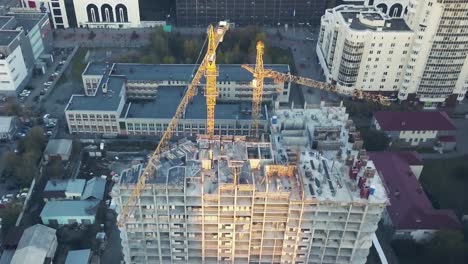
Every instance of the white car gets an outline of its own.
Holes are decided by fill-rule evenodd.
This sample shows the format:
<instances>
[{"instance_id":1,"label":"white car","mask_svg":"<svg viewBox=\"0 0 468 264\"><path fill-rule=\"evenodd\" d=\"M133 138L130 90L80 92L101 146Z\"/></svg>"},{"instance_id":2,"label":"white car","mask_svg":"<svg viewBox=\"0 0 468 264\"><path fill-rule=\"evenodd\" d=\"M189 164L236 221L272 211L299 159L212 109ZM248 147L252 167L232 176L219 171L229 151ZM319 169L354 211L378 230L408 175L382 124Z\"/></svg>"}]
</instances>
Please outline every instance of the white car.
<instances>
[{"instance_id":1,"label":"white car","mask_svg":"<svg viewBox=\"0 0 468 264\"><path fill-rule=\"evenodd\" d=\"M52 84L52 82L50 81L48 81L44 83L44 86L51 86Z\"/></svg>"},{"instance_id":2,"label":"white car","mask_svg":"<svg viewBox=\"0 0 468 264\"><path fill-rule=\"evenodd\" d=\"M21 192L23 193L19 193L17 194L17 198L26 198L28 194L27 192Z\"/></svg>"}]
</instances>

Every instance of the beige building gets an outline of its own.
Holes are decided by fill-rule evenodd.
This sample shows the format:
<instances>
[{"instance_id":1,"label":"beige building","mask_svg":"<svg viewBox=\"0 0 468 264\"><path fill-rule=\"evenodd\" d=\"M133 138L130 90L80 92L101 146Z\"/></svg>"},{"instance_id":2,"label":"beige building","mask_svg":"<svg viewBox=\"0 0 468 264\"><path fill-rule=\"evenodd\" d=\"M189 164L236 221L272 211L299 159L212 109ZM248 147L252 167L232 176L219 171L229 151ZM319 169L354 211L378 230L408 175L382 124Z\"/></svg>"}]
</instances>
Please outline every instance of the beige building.
<instances>
[{"instance_id":1,"label":"beige building","mask_svg":"<svg viewBox=\"0 0 468 264\"><path fill-rule=\"evenodd\" d=\"M135 208L121 230L122 245L126 263L344 263L365 263L372 243L372 238L388 199L379 174L365 152L353 125L343 107L327 107L322 105L320 109L277 109L272 120L272 133L269 142L249 142L238 136L226 136L210 141L200 135L196 142L185 141L171 147L159 157L158 173L148 179ZM135 186L144 167L140 164L122 172L119 181L114 187L111 195L119 213ZM348 133L356 135L352 142L348 142Z\"/></svg>"}]
</instances>

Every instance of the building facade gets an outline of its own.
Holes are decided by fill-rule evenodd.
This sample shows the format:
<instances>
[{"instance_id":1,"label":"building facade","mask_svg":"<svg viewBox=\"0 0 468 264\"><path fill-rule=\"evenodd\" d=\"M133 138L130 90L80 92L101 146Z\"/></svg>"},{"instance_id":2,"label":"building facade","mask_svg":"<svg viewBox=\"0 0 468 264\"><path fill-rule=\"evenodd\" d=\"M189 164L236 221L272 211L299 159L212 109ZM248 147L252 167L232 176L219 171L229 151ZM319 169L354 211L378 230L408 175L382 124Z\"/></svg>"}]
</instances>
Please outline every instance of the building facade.
<instances>
[{"instance_id":1,"label":"building facade","mask_svg":"<svg viewBox=\"0 0 468 264\"><path fill-rule=\"evenodd\" d=\"M50 17L54 28L58 29L65 28L69 28L69 23L66 9L65 0L21 0L21 5L26 8L35 9L33 10L39 11L43 13L47 13Z\"/></svg>"},{"instance_id":2,"label":"building facade","mask_svg":"<svg viewBox=\"0 0 468 264\"><path fill-rule=\"evenodd\" d=\"M131 0L121 0L117 1L101 0L75 0L73 2L75 14L77 22L77 27L94 28L125 28L140 27L140 22L139 1Z\"/></svg>"},{"instance_id":3,"label":"building facade","mask_svg":"<svg viewBox=\"0 0 468 264\"><path fill-rule=\"evenodd\" d=\"M220 21L228 21L236 25L242 26L259 24L262 25L278 26L291 25L317 25L325 9L325 0L255 0L251 1L235 0L226 1L206 0L176 0L177 23L180 26L205 26L211 23L216 23Z\"/></svg>"},{"instance_id":4,"label":"building facade","mask_svg":"<svg viewBox=\"0 0 468 264\"><path fill-rule=\"evenodd\" d=\"M463 99L468 87L465 83L468 73L465 45L466 38L463 27L466 17L461 17L460 12L452 10L464 10L468 4L455 1L441 1L437 2L427 0L409 4L407 13L402 18L390 18L376 7L341 6L328 10L322 18L321 29L317 46L317 54L328 81L350 89L360 88L367 91L380 93L391 96L400 100L417 100L424 103L426 107L436 107L447 103L452 104Z\"/></svg>"},{"instance_id":5,"label":"building facade","mask_svg":"<svg viewBox=\"0 0 468 264\"><path fill-rule=\"evenodd\" d=\"M440 147L444 150L454 150L456 143L456 128L453 122L445 112L397 112L383 111L374 113L372 124L377 130L384 131L388 136L392 143L398 144L404 146L429 148ZM452 142L452 144L448 144L448 142Z\"/></svg>"},{"instance_id":6,"label":"building facade","mask_svg":"<svg viewBox=\"0 0 468 264\"><path fill-rule=\"evenodd\" d=\"M466 27L468 20L466 13L468 9L468 2L461 0L444 0L440 1L425 0L410 3L405 19L415 34L410 56L405 72L405 80L398 97L402 101L413 95L429 107L452 102L463 100L468 88L468 62L467 55L468 49Z\"/></svg>"},{"instance_id":7,"label":"building facade","mask_svg":"<svg viewBox=\"0 0 468 264\"><path fill-rule=\"evenodd\" d=\"M344 89L351 90L358 87L366 91L373 91L396 96L403 80L405 64L410 49L413 33L402 18L391 18L382 13L375 7L340 6L333 9L327 10L322 20L317 49L319 60L328 82L335 83Z\"/></svg>"},{"instance_id":8,"label":"building facade","mask_svg":"<svg viewBox=\"0 0 468 264\"><path fill-rule=\"evenodd\" d=\"M257 142L245 141L245 137L223 137L211 141L200 135L195 143L190 141L182 142L163 153L158 168L158 174L148 179L134 210L120 230L126 263L159 263L180 262L203 263L365 263L377 224L387 203L387 195L378 174L358 141L348 142L348 131L355 130L343 107L326 107L322 105L321 109L278 109L272 119L271 142ZM119 214L120 206L126 202L143 170L143 165L139 164L123 172L118 183L111 193ZM373 188L370 194L368 185Z\"/></svg>"},{"instance_id":9,"label":"building facade","mask_svg":"<svg viewBox=\"0 0 468 264\"><path fill-rule=\"evenodd\" d=\"M407 8L409 3L409 0L366 0L362 1L350 0L342 0L341 3L344 4L349 4L369 6L374 6L381 10L384 13L391 17L401 17L407 12Z\"/></svg>"},{"instance_id":10,"label":"building facade","mask_svg":"<svg viewBox=\"0 0 468 264\"><path fill-rule=\"evenodd\" d=\"M11 96L15 95L22 90L31 77L35 62L39 57L43 53L51 50L52 44L52 34L49 22L46 15L39 13L22 13L20 14L10 14L0 17L0 94Z\"/></svg>"},{"instance_id":11,"label":"building facade","mask_svg":"<svg viewBox=\"0 0 468 264\"><path fill-rule=\"evenodd\" d=\"M176 110L195 65L162 65L90 63L82 76L85 95L75 95L71 97L65 112L70 133L83 133L123 135L146 135L161 136L166 129ZM215 135L251 135L251 106L252 90L250 83L252 76L238 65L220 65L217 87L219 92L217 105L215 113ZM177 135L194 136L198 134L204 134L206 130L206 111L205 98L203 94L204 78L199 90L188 107L175 132ZM272 104L274 100L280 103L287 103L289 99L290 83L275 83L271 80L266 80L263 97L265 104ZM267 65L265 66L285 73L289 72L289 65ZM266 130L266 118L267 112L265 108L261 117L260 129Z\"/></svg>"}]
</instances>

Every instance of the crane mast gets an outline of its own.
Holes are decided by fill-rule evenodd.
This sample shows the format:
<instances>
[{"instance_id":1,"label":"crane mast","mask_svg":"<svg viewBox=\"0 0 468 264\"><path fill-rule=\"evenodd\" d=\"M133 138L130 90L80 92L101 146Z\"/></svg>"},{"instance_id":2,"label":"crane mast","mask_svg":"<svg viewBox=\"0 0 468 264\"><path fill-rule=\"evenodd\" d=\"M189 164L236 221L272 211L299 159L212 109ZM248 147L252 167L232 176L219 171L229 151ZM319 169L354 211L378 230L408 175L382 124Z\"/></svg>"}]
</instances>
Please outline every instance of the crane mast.
<instances>
[{"instance_id":1,"label":"crane mast","mask_svg":"<svg viewBox=\"0 0 468 264\"><path fill-rule=\"evenodd\" d=\"M264 44L260 41L258 41L256 47L257 54L256 59L256 63L253 75L254 78L252 82L253 91L252 110L252 127L254 134L254 136L258 136L259 128L258 130L258 125L261 112L261 106L263 93L264 75L263 55L264 53Z\"/></svg>"},{"instance_id":2,"label":"crane mast","mask_svg":"<svg viewBox=\"0 0 468 264\"><path fill-rule=\"evenodd\" d=\"M124 226L135 209L142 190L145 188L148 177L152 177L157 171L156 170L159 164L159 155L168 148L170 139L177 128L179 121L182 117L188 104L196 94L196 90L200 83L201 78L206 71L210 61L209 52L207 52L199 66L180 103L176 110L175 114L169 123L167 128L160 140L155 150L152 154L143 172L139 178L127 201L123 201L123 205L117 223L120 226ZM226 32L229 28L229 25L225 22L220 22L216 29L216 33L211 29L212 44L211 49L215 51L219 44L223 39Z\"/></svg>"},{"instance_id":3,"label":"crane mast","mask_svg":"<svg viewBox=\"0 0 468 264\"><path fill-rule=\"evenodd\" d=\"M216 100L218 94L217 91L216 82L218 74L218 70L216 64L216 47L214 30L210 24L208 31L208 47L206 55L208 59L207 62L205 75L206 79L206 86L205 90L207 113L207 129L206 133L211 139L214 134L215 112Z\"/></svg>"}]
</instances>

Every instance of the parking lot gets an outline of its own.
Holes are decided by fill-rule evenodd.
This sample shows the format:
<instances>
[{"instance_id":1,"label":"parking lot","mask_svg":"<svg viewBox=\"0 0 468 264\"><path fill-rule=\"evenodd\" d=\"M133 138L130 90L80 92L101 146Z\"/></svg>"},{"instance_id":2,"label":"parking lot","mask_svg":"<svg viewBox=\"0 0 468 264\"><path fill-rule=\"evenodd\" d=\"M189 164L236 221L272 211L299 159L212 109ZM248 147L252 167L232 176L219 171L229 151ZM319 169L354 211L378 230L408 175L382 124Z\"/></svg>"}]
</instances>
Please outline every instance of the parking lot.
<instances>
[{"instance_id":1,"label":"parking lot","mask_svg":"<svg viewBox=\"0 0 468 264\"><path fill-rule=\"evenodd\" d=\"M68 65L68 61L73 52L73 48L55 48L52 53L54 60L49 66L48 64L45 74L38 74L34 75L29 84L19 95L19 102L31 107L35 110L37 110L39 100L47 96L50 91L53 90L58 81Z\"/></svg>"}]
</instances>

